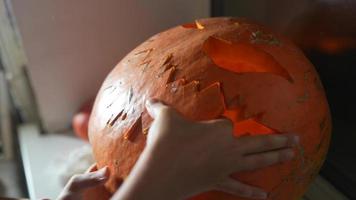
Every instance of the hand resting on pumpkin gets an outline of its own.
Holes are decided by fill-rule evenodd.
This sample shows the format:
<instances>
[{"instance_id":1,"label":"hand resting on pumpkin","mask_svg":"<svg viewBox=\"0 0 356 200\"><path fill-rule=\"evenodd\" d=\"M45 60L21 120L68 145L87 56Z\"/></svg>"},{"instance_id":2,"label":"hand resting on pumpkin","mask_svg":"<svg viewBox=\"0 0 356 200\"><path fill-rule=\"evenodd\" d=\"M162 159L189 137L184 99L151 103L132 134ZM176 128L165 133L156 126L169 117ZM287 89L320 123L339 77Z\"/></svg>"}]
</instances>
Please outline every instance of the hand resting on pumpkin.
<instances>
[{"instance_id":1,"label":"hand resting on pumpkin","mask_svg":"<svg viewBox=\"0 0 356 200\"><path fill-rule=\"evenodd\" d=\"M108 180L109 176L109 172L108 167L105 167L98 170L95 164L89 168L86 173L72 176L62 191L57 199L58 200L79 200L83 199L84 200L88 199L88 197L93 196L92 194L99 191L103 189L103 187L104 183ZM93 198L89 198L91 199L95 199L95 197Z\"/></svg>"},{"instance_id":2,"label":"hand resting on pumpkin","mask_svg":"<svg viewBox=\"0 0 356 200\"><path fill-rule=\"evenodd\" d=\"M158 101L151 100L146 103L146 107L149 113L154 119L148 134L146 147L129 175L117 192L113 195L112 199L124 200L159 199L184 199L199 193L210 190L218 190L242 197L261 199L267 198L268 194L259 188L242 183L229 177L231 173L256 169L291 160L294 156L293 148L300 141L296 135L290 134L276 135L248 136L236 138L232 135L232 125L229 120L223 119L199 122L194 122L184 119L178 112Z\"/></svg>"}]
</instances>

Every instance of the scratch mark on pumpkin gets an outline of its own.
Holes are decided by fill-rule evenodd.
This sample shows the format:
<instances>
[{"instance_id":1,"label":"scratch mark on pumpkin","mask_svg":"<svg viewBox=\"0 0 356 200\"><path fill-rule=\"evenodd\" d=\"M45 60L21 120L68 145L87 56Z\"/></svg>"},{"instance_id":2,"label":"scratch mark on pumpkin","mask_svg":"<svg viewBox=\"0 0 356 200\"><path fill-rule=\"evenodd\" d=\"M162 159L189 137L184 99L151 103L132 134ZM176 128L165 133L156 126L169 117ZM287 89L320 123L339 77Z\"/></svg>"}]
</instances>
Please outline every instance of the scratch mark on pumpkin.
<instances>
[{"instance_id":1,"label":"scratch mark on pumpkin","mask_svg":"<svg viewBox=\"0 0 356 200\"><path fill-rule=\"evenodd\" d=\"M144 58L142 59L143 63L144 63L154 49L155 48L148 48L150 49L146 49L138 52L133 55L137 55L136 56L141 54L146 53Z\"/></svg>"},{"instance_id":2,"label":"scratch mark on pumpkin","mask_svg":"<svg viewBox=\"0 0 356 200\"><path fill-rule=\"evenodd\" d=\"M145 61L141 63L140 62L140 66L144 66L142 68L142 72L145 72L150 65L151 61L152 60L149 60Z\"/></svg>"},{"instance_id":3,"label":"scratch mark on pumpkin","mask_svg":"<svg viewBox=\"0 0 356 200\"><path fill-rule=\"evenodd\" d=\"M281 44L281 42L271 34L267 34L259 30L258 31L252 32L250 37L251 43L258 44L266 44L280 46Z\"/></svg>"},{"instance_id":4,"label":"scratch mark on pumpkin","mask_svg":"<svg viewBox=\"0 0 356 200\"><path fill-rule=\"evenodd\" d=\"M165 72L172 69L173 67L174 69L170 72L174 72L177 68L177 65L171 64L166 64L168 65L164 65L164 68L160 70L162 71L156 75L156 78L162 78L160 77L164 76Z\"/></svg>"},{"instance_id":5,"label":"scratch mark on pumpkin","mask_svg":"<svg viewBox=\"0 0 356 200\"><path fill-rule=\"evenodd\" d=\"M111 86L107 86L105 89L104 87L104 92L106 90L114 87L114 85L109 85Z\"/></svg>"},{"instance_id":6,"label":"scratch mark on pumpkin","mask_svg":"<svg viewBox=\"0 0 356 200\"><path fill-rule=\"evenodd\" d=\"M304 77L303 75L304 81L308 81L311 74L311 70L307 70L309 71L304 72Z\"/></svg>"},{"instance_id":7,"label":"scratch mark on pumpkin","mask_svg":"<svg viewBox=\"0 0 356 200\"><path fill-rule=\"evenodd\" d=\"M162 65L164 66L165 65L169 63L169 61L170 63L173 57L173 54L171 53L167 55Z\"/></svg>"},{"instance_id":8,"label":"scratch mark on pumpkin","mask_svg":"<svg viewBox=\"0 0 356 200\"><path fill-rule=\"evenodd\" d=\"M166 86L169 82L170 83L174 81L174 76L176 71L176 67L173 67L164 72L162 76L160 77L164 80L162 81Z\"/></svg>"},{"instance_id":9,"label":"scratch mark on pumpkin","mask_svg":"<svg viewBox=\"0 0 356 200\"><path fill-rule=\"evenodd\" d=\"M121 118L121 120L125 120L127 116L127 113L124 113Z\"/></svg>"},{"instance_id":10,"label":"scratch mark on pumpkin","mask_svg":"<svg viewBox=\"0 0 356 200\"><path fill-rule=\"evenodd\" d=\"M306 90L305 93L301 96L298 97L296 101L298 103L303 103L307 101L308 99L309 101L310 96L308 92Z\"/></svg>"},{"instance_id":11,"label":"scratch mark on pumpkin","mask_svg":"<svg viewBox=\"0 0 356 200\"><path fill-rule=\"evenodd\" d=\"M176 68L178 66L173 64L167 64L169 65L165 65L165 67L163 69L163 73L172 68Z\"/></svg>"},{"instance_id":12,"label":"scratch mark on pumpkin","mask_svg":"<svg viewBox=\"0 0 356 200\"><path fill-rule=\"evenodd\" d=\"M110 125L109 124L113 116L113 114L111 114L111 115L106 123L106 125Z\"/></svg>"},{"instance_id":13,"label":"scratch mark on pumpkin","mask_svg":"<svg viewBox=\"0 0 356 200\"><path fill-rule=\"evenodd\" d=\"M175 72L177 65L174 65L172 62L173 54L171 53L167 55L163 61L160 68L158 69L162 71L160 72L155 76L158 78L162 77L163 75L164 77L165 72L169 70L170 70L170 74L168 76L170 77L165 77L169 79L170 79L173 74L173 72ZM167 82L165 83L172 82L168 80L164 82ZM175 68L172 70L170 69Z\"/></svg>"},{"instance_id":14,"label":"scratch mark on pumpkin","mask_svg":"<svg viewBox=\"0 0 356 200\"><path fill-rule=\"evenodd\" d=\"M142 113L139 118L137 118L130 128L128 130L124 135L124 138L125 140L134 141L135 138L137 137L138 133L142 132Z\"/></svg>"},{"instance_id":15,"label":"scratch mark on pumpkin","mask_svg":"<svg viewBox=\"0 0 356 200\"><path fill-rule=\"evenodd\" d=\"M320 141L316 147L316 153L318 153L321 149L321 148L325 141L327 137L326 133L324 132L327 130L324 130L326 126L326 121L327 119L325 115L319 124L320 132L322 135Z\"/></svg>"},{"instance_id":16,"label":"scratch mark on pumpkin","mask_svg":"<svg viewBox=\"0 0 356 200\"><path fill-rule=\"evenodd\" d=\"M106 108L110 108L114 103L116 101L111 102L108 106L107 104Z\"/></svg>"},{"instance_id":17,"label":"scratch mark on pumpkin","mask_svg":"<svg viewBox=\"0 0 356 200\"><path fill-rule=\"evenodd\" d=\"M116 122L120 117L123 113L124 110L121 110L110 123L109 122L110 127L114 126L114 125Z\"/></svg>"},{"instance_id":18,"label":"scratch mark on pumpkin","mask_svg":"<svg viewBox=\"0 0 356 200\"><path fill-rule=\"evenodd\" d=\"M107 92L105 91L110 90L108 94L112 94L116 89L117 87L113 85L111 85L109 86L104 89L103 88L103 92Z\"/></svg>"},{"instance_id":19,"label":"scratch mark on pumpkin","mask_svg":"<svg viewBox=\"0 0 356 200\"><path fill-rule=\"evenodd\" d=\"M133 89L131 86L128 92L128 101L130 104L133 97Z\"/></svg>"},{"instance_id":20,"label":"scratch mark on pumpkin","mask_svg":"<svg viewBox=\"0 0 356 200\"><path fill-rule=\"evenodd\" d=\"M142 50L138 52L137 52L133 55L139 55L143 53L149 53L155 49L153 48L147 48L149 49Z\"/></svg>"},{"instance_id":21,"label":"scratch mark on pumpkin","mask_svg":"<svg viewBox=\"0 0 356 200\"><path fill-rule=\"evenodd\" d=\"M316 87L319 91L323 91L323 86L320 80L316 77L314 79L314 83Z\"/></svg>"},{"instance_id":22,"label":"scratch mark on pumpkin","mask_svg":"<svg viewBox=\"0 0 356 200\"><path fill-rule=\"evenodd\" d=\"M174 65L172 62L173 54L172 53L168 54L161 65L160 70L162 71L155 76L158 78L159 78L163 76L165 72L173 68L174 68L172 72L176 70L177 65ZM173 74L168 75L170 76ZM163 66L163 70L162 68Z\"/></svg>"}]
</instances>

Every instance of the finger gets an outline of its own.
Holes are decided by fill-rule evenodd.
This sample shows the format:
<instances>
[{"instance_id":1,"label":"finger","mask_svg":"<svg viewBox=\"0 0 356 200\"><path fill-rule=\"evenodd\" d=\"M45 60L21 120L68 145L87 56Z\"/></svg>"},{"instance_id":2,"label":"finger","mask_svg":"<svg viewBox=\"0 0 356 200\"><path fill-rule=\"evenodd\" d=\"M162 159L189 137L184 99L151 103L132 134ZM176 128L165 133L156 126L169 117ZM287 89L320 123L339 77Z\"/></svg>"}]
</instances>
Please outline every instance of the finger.
<instances>
[{"instance_id":1,"label":"finger","mask_svg":"<svg viewBox=\"0 0 356 200\"><path fill-rule=\"evenodd\" d=\"M152 99L147 101L146 102L146 108L150 116L155 119L162 119L167 123L174 121L186 121L180 113L179 113L173 108L169 106L158 100Z\"/></svg>"},{"instance_id":2,"label":"finger","mask_svg":"<svg viewBox=\"0 0 356 200\"><path fill-rule=\"evenodd\" d=\"M295 154L293 149L291 148L284 148L286 149L281 149L273 151L266 152L254 154L251 154L243 157L242 160L236 161L241 167L240 171L241 170L253 170L269 166L275 164L291 160L294 156Z\"/></svg>"},{"instance_id":3,"label":"finger","mask_svg":"<svg viewBox=\"0 0 356 200\"><path fill-rule=\"evenodd\" d=\"M149 114L152 118L156 118L161 111L163 109L167 107L166 105L165 105L161 102L155 99L151 99L146 101L146 108Z\"/></svg>"},{"instance_id":4,"label":"finger","mask_svg":"<svg viewBox=\"0 0 356 200\"><path fill-rule=\"evenodd\" d=\"M204 126L208 125L208 126L217 130L219 130L216 132L220 134L222 132L231 133L229 134L233 135L233 123L228 119L224 118L222 119L217 119L213 120L205 121L200 122L200 124L203 124Z\"/></svg>"},{"instance_id":5,"label":"finger","mask_svg":"<svg viewBox=\"0 0 356 200\"><path fill-rule=\"evenodd\" d=\"M72 177L68 183L68 190L71 192L78 192L94 187L104 184L108 179L109 175L109 171L107 166L103 168L94 172L76 175Z\"/></svg>"},{"instance_id":6,"label":"finger","mask_svg":"<svg viewBox=\"0 0 356 200\"><path fill-rule=\"evenodd\" d=\"M241 153L246 154L250 154L268 151L279 149L283 148L292 147L299 143L299 138L297 135L293 134L280 134L278 135L266 135L252 136L248 136L242 137L238 139L238 143L236 144Z\"/></svg>"},{"instance_id":7,"label":"finger","mask_svg":"<svg viewBox=\"0 0 356 200\"><path fill-rule=\"evenodd\" d=\"M224 192L229 193L236 196L247 198L262 199L266 199L268 195L267 194L266 192L259 188L242 183L238 181L234 180L230 178L227 178L222 182L217 185L216 189Z\"/></svg>"},{"instance_id":8,"label":"finger","mask_svg":"<svg viewBox=\"0 0 356 200\"><path fill-rule=\"evenodd\" d=\"M98 170L97 167L96 163L93 164L87 169L85 173L88 173L93 172Z\"/></svg>"}]
</instances>

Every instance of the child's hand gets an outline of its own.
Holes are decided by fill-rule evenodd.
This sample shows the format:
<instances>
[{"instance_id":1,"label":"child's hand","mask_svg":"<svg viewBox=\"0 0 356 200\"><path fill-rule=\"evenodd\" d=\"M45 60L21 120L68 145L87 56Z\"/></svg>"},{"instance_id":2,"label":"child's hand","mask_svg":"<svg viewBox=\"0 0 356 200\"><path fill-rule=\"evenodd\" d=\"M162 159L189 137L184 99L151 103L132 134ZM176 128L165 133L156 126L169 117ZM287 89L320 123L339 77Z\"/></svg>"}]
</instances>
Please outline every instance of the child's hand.
<instances>
[{"instance_id":1,"label":"child's hand","mask_svg":"<svg viewBox=\"0 0 356 200\"><path fill-rule=\"evenodd\" d=\"M298 143L298 137L292 134L253 136L248 136L237 138L233 136L231 121L223 119L201 122L193 122L185 119L173 109L159 102L149 101L146 106L149 113L154 119L148 134L146 147L128 178L115 196L119 199L184 199L190 196L209 190L218 190L230 193L237 196L252 198L263 199L267 197L267 193L260 189L240 182L230 178L229 175L235 172L257 169L293 159L294 153L292 147Z\"/></svg>"},{"instance_id":2,"label":"child's hand","mask_svg":"<svg viewBox=\"0 0 356 200\"><path fill-rule=\"evenodd\" d=\"M74 175L69 181L66 185L61 193L58 198L58 200L79 200L83 199L83 200L92 199L97 199L93 196L88 194L88 193L92 193L94 195L101 195L106 194L102 192L98 193L99 190L103 190L104 188L103 187L104 183L108 180L109 175L109 171L107 167L98 170L94 164L91 168L89 168L87 172L83 174Z\"/></svg>"}]
</instances>

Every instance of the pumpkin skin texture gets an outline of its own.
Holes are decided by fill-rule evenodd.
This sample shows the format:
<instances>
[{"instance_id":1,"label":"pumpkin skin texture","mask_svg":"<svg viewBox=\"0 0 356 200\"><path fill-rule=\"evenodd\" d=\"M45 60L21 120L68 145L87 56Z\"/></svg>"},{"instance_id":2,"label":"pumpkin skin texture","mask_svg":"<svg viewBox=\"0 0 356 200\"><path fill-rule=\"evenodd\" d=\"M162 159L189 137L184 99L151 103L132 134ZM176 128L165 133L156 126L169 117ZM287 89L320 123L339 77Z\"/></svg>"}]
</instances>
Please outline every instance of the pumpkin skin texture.
<instances>
[{"instance_id":1,"label":"pumpkin skin texture","mask_svg":"<svg viewBox=\"0 0 356 200\"><path fill-rule=\"evenodd\" d=\"M145 101L150 98L156 98L173 107L188 119L197 121L228 117L234 124L234 134L237 138L244 135L298 133L300 137L300 145L296 150L296 158L292 161L253 171L232 174L233 177L245 183L260 187L269 192L269 199L282 200L300 198L318 172L325 158L330 141L331 121L328 104L318 76L313 66L298 48L282 36L273 33L267 28L245 19L225 18L208 18L173 28L152 37L140 45L122 59L106 78L97 96L89 124L89 137L98 167L109 165L111 176L106 186L110 192L114 192L129 173L145 146L146 135L152 120L145 109ZM220 191L209 191L190 198L194 200L245 200Z\"/></svg>"}]
</instances>

